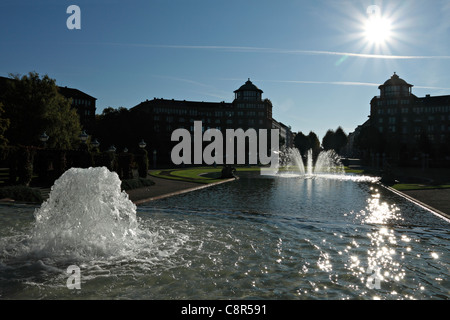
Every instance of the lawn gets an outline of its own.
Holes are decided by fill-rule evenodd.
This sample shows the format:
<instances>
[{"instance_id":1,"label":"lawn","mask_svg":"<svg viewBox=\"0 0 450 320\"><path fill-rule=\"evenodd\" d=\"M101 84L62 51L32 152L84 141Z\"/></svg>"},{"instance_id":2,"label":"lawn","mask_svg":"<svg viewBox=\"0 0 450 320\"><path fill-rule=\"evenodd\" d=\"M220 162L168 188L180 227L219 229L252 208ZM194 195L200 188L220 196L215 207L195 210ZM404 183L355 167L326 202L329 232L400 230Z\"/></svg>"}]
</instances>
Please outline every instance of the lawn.
<instances>
[{"instance_id":1,"label":"lawn","mask_svg":"<svg viewBox=\"0 0 450 320\"><path fill-rule=\"evenodd\" d=\"M427 185L423 184L413 183L406 184L398 183L399 184L395 184L391 187L393 188L400 191L413 190L435 189L443 189L450 188L450 184L432 185Z\"/></svg>"},{"instance_id":2,"label":"lawn","mask_svg":"<svg viewBox=\"0 0 450 320\"><path fill-rule=\"evenodd\" d=\"M223 180L219 178L221 175L222 166L218 166L215 168L211 166L203 166L205 167L182 168L178 169L156 170L152 170L149 172L150 176L161 178L185 181L205 184L217 182ZM261 167L257 166L236 166L237 173L242 172L260 172ZM365 172L362 170L356 170L345 167L345 172L348 173L361 174ZM280 168L281 171L294 171L298 168L294 167L290 167L286 168Z\"/></svg>"},{"instance_id":3,"label":"lawn","mask_svg":"<svg viewBox=\"0 0 450 320\"><path fill-rule=\"evenodd\" d=\"M161 178L186 181L205 184L217 182L224 180L220 178L223 166L217 166L216 168L212 167L204 167L184 168L178 169L156 170L152 170L149 172L150 176ZM256 167L237 167L236 170L238 172L259 172L261 168L254 166Z\"/></svg>"}]
</instances>

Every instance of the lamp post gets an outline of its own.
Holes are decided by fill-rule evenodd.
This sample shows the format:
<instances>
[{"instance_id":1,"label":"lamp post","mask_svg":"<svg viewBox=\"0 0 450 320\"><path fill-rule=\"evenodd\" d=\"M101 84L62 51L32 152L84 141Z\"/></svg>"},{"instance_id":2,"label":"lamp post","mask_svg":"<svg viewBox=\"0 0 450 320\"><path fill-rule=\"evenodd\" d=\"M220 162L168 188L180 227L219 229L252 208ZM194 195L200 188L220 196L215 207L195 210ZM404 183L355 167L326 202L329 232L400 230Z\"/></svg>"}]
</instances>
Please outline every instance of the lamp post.
<instances>
[{"instance_id":1,"label":"lamp post","mask_svg":"<svg viewBox=\"0 0 450 320\"><path fill-rule=\"evenodd\" d=\"M88 136L85 131L81 131L83 132L79 135L80 142L81 140L80 150L83 151L87 151L88 148L86 142L88 138Z\"/></svg>"},{"instance_id":2,"label":"lamp post","mask_svg":"<svg viewBox=\"0 0 450 320\"><path fill-rule=\"evenodd\" d=\"M148 160L147 151L145 150L146 144L143 139L139 142L140 151L139 152L138 161L137 159L139 177L144 178L146 178L148 173Z\"/></svg>"},{"instance_id":3,"label":"lamp post","mask_svg":"<svg viewBox=\"0 0 450 320\"><path fill-rule=\"evenodd\" d=\"M116 149L114 145L111 145L109 149L107 150L110 152L115 153Z\"/></svg>"},{"instance_id":4,"label":"lamp post","mask_svg":"<svg viewBox=\"0 0 450 320\"><path fill-rule=\"evenodd\" d=\"M91 143L92 147L94 148L98 148L100 144L97 139L94 139Z\"/></svg>"},{"instance_id":5,"label":"lamp post","mask_svg":"<svg viewBox=\"0 0 450 320\"><path fill-rule=\"evenodd\" d=\"M39 139L43 144L44 148L46 148L46 144L49 138L49 137L46 133L45 131L44 133L40 135Z\"/></svg>"},{"instance_id":6,"label":"lamp post","mask_svg":"<svg viewBox=\"0 0 450 320\"><path fill-rule=\"evenodd\" d=\"M86 143L86 142L88 138L88 134L84 131L79 135L79 137L82 143Z\"/></svg>"},{"instance_id":7,"label":"lamp post","mask_svg":"<svg viewBox=\"0 0 450 320\"><path fill-rule=\"evenodd\" d=\"M157 152L155 148L153 151L153 166L155 170L156 168L156 166Z\"/></svg>"}]
</instances>

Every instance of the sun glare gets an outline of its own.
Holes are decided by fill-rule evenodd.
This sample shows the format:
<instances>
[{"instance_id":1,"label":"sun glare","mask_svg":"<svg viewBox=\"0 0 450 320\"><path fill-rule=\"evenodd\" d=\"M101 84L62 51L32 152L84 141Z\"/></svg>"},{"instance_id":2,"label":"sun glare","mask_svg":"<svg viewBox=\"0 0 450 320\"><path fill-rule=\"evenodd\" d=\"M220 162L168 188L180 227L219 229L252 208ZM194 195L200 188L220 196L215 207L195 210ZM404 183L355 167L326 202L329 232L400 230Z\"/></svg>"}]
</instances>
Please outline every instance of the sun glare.
<instances>
[{"instance_id":1,"label":"sun glare","mask_svg":"<svg viewBox=\"0 0 450 320\"><path fill-rule=\"evenodd\" d=\"M389 39L391 35L391 24L389 20L379 16L374 17L370 17L366 22L365 27L365 37L370 43L375 44L381 45L386 43Z\"/></svg>"}]
</instances>

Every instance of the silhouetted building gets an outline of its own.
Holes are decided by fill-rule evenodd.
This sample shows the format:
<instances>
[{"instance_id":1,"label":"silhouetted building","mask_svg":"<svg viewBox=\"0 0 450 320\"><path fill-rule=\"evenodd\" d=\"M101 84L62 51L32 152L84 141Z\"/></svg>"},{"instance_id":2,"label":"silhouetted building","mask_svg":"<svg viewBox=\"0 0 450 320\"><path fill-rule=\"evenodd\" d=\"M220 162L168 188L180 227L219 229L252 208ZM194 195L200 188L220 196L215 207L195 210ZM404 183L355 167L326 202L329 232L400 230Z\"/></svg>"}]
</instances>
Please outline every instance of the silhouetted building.
<instances>
[{"instance_id":1,"label":"silhouetted building","mask_svg":"<svg viewBox=\"0 0 450 320\"><path fill-rule=\"evenodd\" d=\"M58 89L61 95L62 95L67 99L72 99L72 107L76 109L79 115L80 119L80 123L84 131L89 132L93 131L95 123L96 101L97 99L77 89L59 86ZM15 81L13 78L0 77L0 96L8 87L8 81Z\"/></svg>"},{"instance_id":2,"label":"silhouetted building","mask_svg":"<svg viewBox=\"0 0 450 320\"><path fill-rule=\"evenodd\" d=\"M263 91L256 86L249 80L238 89L234 91L235 97L234 102L206 102L160 99L147 100L130 109L136 127L141 133L141 137L149 143L151 149L157 150L160 159L167 162L170 158L170 154L173 144L170 140L172 132L176 129L181 128L188 129L193 135L194 129L194 121L202 121L203 131L212 128L218 129L224 133L226 129L241 129L245 130L252 128L256 130L278 128L283 141L290 144L293 139L290 128L272 118L272 104L270 100L261 98Z\"/></svg>"},{"instance_id":3,"label":"silhouetted building","mask_svg":"<svg viewBox=\"0 0 450 320\"><path fill-rule=\"evenodd\" d=\"M94 129L95 123L96 101L97 99L77 89L65 87L59 87L59 92L67 99L72 99L72 107L76 109L78 114L80 118L80 123L83 129L88 133L92 132Z\"/></svg>"},{"instance_id":4,"label":"silhouetted building","mask_svg":"<svg viewBox=\"0 0 450 320\"><path fill-rule=\"evenodd\" d=\"M393 162L410 163L412 159L418 161L425 155L436 164L449 156L448 151L448 146L450 142L450 95L417 97L412 92L413 86L394 73L391 78L379 86L380 94L371 100L370 119L370 126L377 129L384 139L385 145L385 152Z\"/></svg>"}]
</instances>

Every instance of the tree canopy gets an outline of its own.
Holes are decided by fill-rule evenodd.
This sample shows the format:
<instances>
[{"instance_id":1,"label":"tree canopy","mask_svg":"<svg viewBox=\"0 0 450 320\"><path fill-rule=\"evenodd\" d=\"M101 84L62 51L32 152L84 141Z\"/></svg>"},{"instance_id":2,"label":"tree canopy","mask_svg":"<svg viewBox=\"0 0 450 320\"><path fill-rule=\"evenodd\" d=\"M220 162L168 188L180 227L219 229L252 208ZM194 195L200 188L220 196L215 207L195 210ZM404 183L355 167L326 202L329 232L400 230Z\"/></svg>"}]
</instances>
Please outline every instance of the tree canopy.
<instances>
[{"instance_id":1,"label":"tree canopy","mask_svg":"<svg viewBox=\"0 0 450 320\"><path fill-rule=\"evenodd\" d=\"M317 154L320 150L320 142L316 134L312 131L307 135L303 134L302 132L298 132L295 137L294 139L294 143L295 147L299 150L302 155L305 155L309 149L312 149L314 154Z\"/></svg>"},{"instance_id":2,"label":"tree canopy","mask_svg":"<svg viewBox=\"0 0 450 320\"><path fill-rule=\"evenodd\" d=\"M8 141L5 136L5 133L9 126L9 119L3 118L4 112L3 104L0 101L0 147L1 147L6 145Z\"/></svg>"},{"instance_id":3,"label":"tree canopy","mask_svg":"<svg viewBox=\"0 0 450 320\"><path fill-rule=\"evenodd\" d=\"M343 129L339 126L336 130L336 131L329 129L326 133L322 140L322 147L326 150L334 150L339 154L342 148L347 144L348 138L347 134L345 133Z\"/></svg>"},{"instance_id":4,"label":"tree canopy","mask_svg":"<svg viewBox=\"0 0 450 320\"><path fill-rule=\"evenodd\" d=\"M8 84L2 98L5 109L5 116L10 122L9 128L6 131L6 137L11 145L40 145L39 136L45 132L50 138L47 143L48 147L57 148L70 149L79 141L78 137L81 131L81 127L78 114L71 106L71 101L67 99L59 93L55 80L46 75L41 78L38 73L30 72L29 74L21 77L16 74Z\"/></svg>"},{"instance_id":5,"label":"tree canopy","mask_svg":"<svg viewBox=\"0 0 450 320\"><path fill-rule=\"evenodd\" d=\"M359 134L355 138L354 144L356 148L367 151L372 152L382 152L384 148L385 142L383 135L379 132L377 128L372 126L367 126L362 128Z\"/></svg>"}]
</instances>

